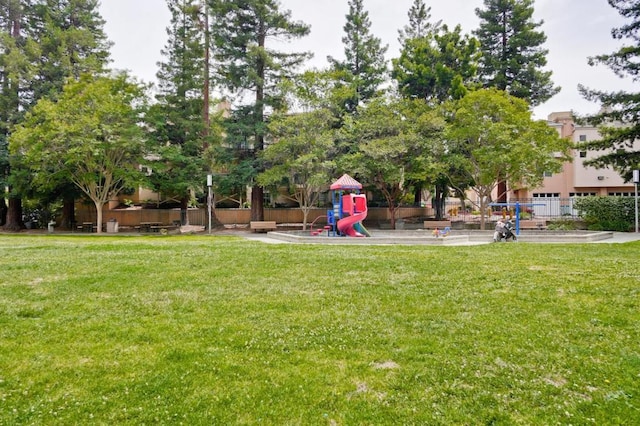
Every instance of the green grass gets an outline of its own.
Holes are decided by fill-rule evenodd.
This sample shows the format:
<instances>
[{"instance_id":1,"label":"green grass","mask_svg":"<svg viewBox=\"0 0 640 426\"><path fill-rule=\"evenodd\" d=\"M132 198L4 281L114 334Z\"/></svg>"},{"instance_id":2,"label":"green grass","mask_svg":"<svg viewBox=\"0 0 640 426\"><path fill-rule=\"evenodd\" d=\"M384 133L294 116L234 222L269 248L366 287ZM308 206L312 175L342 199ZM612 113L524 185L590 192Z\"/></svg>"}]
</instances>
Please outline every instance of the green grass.
<instances>
[{"instance_id":1,"label":"green grass","mask_svg":"<svg viewBox=\"0 0 640 426\"><path fill-rule=\"evenodd\" d=\"M270 424L275 425L448 424L640 424L640 244L500 244L462 247L269 245L231 237L146 237L0 236L0 424Z\"/></svg>"}]
</instances>

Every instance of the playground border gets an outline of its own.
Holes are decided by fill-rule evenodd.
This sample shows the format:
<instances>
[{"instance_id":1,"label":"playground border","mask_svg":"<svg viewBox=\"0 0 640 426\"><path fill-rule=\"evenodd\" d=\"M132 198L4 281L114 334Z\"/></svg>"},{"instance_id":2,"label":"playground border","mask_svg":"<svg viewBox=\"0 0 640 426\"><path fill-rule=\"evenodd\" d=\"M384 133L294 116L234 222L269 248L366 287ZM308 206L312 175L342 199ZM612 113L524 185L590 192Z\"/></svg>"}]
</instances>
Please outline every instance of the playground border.
<instances>
[{"instance_id":1,"label":"playground border","mask_svg":"<svg viewBox=\"0 0 640 426\"><path fill-rule=\"evenodd\" d=\"M284 242L303 244L336 244L359 245L431 245L435 246L488 244L492 242L493 231L452 231L450 235L437 237L430 231L415 230L407 231L398 230L394 231L385 231L377 230L372 232L372 236L365 238L343 237L336 237L324 235L312 236L309 231L275 231L269 232L260 237L263 241L272 240ZM517 241L525 243L584 243L613 241L614 233L607 231L600 232L580 231L534 231L521 233Z\"/></svg>"}]
</instances>

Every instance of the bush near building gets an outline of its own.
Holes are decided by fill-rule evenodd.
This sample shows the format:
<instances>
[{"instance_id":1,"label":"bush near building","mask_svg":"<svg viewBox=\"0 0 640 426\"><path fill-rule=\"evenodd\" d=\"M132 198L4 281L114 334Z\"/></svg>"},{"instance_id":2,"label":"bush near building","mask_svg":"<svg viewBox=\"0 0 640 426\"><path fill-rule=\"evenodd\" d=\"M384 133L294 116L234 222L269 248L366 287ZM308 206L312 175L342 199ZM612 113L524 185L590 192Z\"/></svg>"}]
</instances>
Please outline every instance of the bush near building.
<instances>
[{"instance_id":1,"label":"bush near building","mask_svg":"<svg viewBox=\"0 0 640 426\"><path fill-rule=\"evenodd\" d=\"M628 232L633 226L635 219L635 201L633 197L583 197L575 200L574 207L578 210L580 215L585 221L589 230L603 230Z\"/></svg>"}]
</instances>

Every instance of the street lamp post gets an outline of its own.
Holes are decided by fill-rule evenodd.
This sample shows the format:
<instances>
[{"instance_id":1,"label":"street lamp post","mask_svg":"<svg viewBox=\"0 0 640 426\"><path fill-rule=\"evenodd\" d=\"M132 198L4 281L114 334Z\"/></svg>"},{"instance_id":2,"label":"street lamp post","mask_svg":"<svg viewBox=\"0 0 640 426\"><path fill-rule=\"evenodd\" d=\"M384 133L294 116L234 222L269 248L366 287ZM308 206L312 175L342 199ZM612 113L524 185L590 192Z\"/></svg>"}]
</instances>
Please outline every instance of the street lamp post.
<instances>
[{"instance_id":1,"label":"street lamp post","mask_svg":"<svg viewBox=\"0 0 640 426\"><path fill-rule=\"evenodd\" d=\"M211 234L212 222L211 206L212 202L212 175L208 173L207 177L208 197L207 196L208 216L208 233Z\"/></svg>"},{"instance_id":2,"label":"street lamp post","mask_svg":"<svg viewBox=\"0 0 640 426\"><path fill-rule=\"evenodd\" d=\"M635 232L638 233L639 231L638 208L638 185L640 182L640 170L633 170L633 180L635 188Z\"/></svg>"}]
</instances>

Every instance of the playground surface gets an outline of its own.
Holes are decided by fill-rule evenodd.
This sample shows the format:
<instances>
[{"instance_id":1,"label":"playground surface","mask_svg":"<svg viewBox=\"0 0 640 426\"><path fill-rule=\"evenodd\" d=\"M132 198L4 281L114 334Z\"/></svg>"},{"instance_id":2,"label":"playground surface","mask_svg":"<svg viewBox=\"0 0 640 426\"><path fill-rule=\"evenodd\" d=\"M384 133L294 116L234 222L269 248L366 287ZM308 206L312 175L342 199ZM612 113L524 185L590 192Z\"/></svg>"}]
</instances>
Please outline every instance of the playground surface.
<instances>
[{"instance_id":1,"label":"playground surface","mask_svg":"<svg viewBox=\"0 0 640 426\"><path fill-rule=\"evenodd\" d=\"M394 231L386 230L372 230L372 236L367 238L337 237L322 235L313 236L309 231L275 231L264 234L242 233L245 238L270 243L325 244L364 245L413 245L454 246L492 244L493 231L452 231L449 235L442 237L437 237L429 230ZM604 231L599 232L593 231L522 231L518 238L521 243L621 243L640 240L640 233L628 233Z\"/></svg>"}]
</instances>

